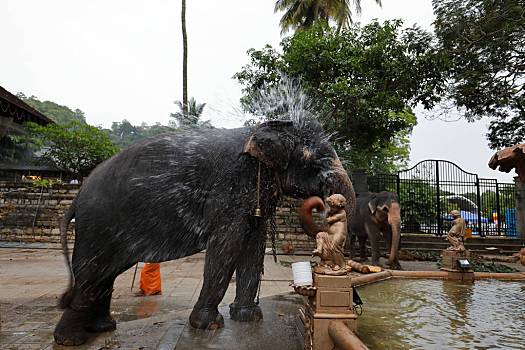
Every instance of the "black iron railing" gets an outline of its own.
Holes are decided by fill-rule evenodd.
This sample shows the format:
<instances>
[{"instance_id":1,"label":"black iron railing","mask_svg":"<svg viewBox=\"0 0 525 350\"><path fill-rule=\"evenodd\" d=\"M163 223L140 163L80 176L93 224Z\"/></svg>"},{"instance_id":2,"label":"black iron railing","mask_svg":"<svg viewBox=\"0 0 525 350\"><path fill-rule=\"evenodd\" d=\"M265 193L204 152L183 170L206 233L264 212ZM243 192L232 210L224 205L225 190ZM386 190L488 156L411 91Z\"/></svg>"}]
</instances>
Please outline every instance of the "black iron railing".
<instances>
[{"instance_id":1,"label":"black iron railing","mask_svg":"<svg viewBox=\"0 0 525 350\"><path fill-rule=\"evenodd\" d=\"M368 185L371 192L389 191L398 193L402 210L402 232L442 235L447 233L451 223L449 213L453 210L460 210L462 217L466 220L468 229L472 231L472 235L497 235L516 236L516 219L515 210L516 204L515 185L511 183L501 183L494 179L484 179L473 173L466 172L455 164L448 161L438 160L425 160L406 170L400 171L396 174L381 174L368 177Z\"/></svg>"}]
</instances>

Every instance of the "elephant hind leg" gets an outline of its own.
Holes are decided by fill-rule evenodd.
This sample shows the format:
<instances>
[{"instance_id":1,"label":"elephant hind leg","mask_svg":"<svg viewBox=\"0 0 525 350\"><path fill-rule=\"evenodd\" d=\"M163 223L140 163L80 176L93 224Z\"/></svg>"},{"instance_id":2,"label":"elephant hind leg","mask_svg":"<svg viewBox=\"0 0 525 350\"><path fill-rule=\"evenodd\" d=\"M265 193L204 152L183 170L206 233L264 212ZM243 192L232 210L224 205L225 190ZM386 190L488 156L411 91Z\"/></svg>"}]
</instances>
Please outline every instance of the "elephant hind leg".
<instances>
[{"instance_id":1,"label":"elephant hind leg","mask_svg":"<svg viewBox=\"0 0 525 350\"><path fill-rule=\"evenodd\" d=\"M116 329L116 321L112 317L110 313L110 308L113 289L113 285L115 278L113 277L108 279L101 285L100 289L99 296L94 303L93 308L93 318L88 321L85 327L86 331L98 333L103 332L112 331Z\"/></svg>"},{"instance_id":2,"label":"elephant hind leg","mask_svg":"<svg viewBox=\"0 0 525 350\"><path fill-rule=\"evenodd\" d=\"M360 256L360 261L363 262L367 261L368 257L367 257L366 238L358 238L359 242Z\"/></svg>"},{"instance_id":3,"label":"elephant hind leg","mask_svg":"<svg viewBox=\"0 0 525 350\"><path fill-rule=\"evenodd\" d=\"M75 287L72 292L71 303L65 310L60 320L55 329L54 333L55 343L62 345L80 345L84 343L96 333L115 330L116 328L116 323L110 315L110 306L113 282L114 278L105 281L99 286L94 286L88 291Z\"/></svg>"},{"instance_id":4,"label":"elephant hind leg","mask_svg":"<svg viewBox=\"0 0 525 350\"><path fill-rule=\"evenodd\" d=\"M110 317L110 308L114 279L128 267L119 256L114 255L112 259L107 259L107 255L101 254L86 262L78 258L72 262L75 276L75 283L72 291L67 292L69 301L60 320L55 329L54 333L55 343L63 345L79 345L84 343L96 333L114 330L117 323Z\"/></svg>"}]
</instances>

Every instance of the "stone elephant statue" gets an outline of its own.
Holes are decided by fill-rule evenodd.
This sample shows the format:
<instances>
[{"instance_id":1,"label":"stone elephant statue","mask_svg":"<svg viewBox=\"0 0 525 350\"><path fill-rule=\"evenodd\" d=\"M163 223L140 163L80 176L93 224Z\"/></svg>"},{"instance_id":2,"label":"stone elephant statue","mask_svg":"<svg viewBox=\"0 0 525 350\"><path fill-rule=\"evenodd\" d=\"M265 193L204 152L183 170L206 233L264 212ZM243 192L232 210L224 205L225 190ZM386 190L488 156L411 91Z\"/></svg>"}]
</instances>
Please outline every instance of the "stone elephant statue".
<instances>
[{"instance_id":1,"label":"stone elephant statue","mask_svg":"<svg viewBox=\"0 0 525 350\"><path fill-rule=\"evenodd\" d=\"M197 129L159 135L136 143L99 165L85 181L60 224L62 245L70 273L69 288L61 298L60 304L64 310L53 336L58 344L77 345L84 343L92 333L114 330L117 324L109 314L113 285L116 277L140 261L161 262L185 257L206 249L203 285L190 317L191 326L202 329L215 329L223 326L223 318L217 309L236 271L236 297L230 308L231 319L238 321L251 321L262 319L261 308L254 302L262 273L268 222L274 215L277 202L282 195L300 198L315 196L325 198L334 193L342 193L353 207L355 200L352 184L320 124L312 119L296 116L293 121L271 121L255 126L232 129ZM66 234L68 223L75 217L76 238L71 263L68 256Z\"/></svg>"},{"instance_id":2,"label":"stone elephant statue","mask_svg":"<svg viewBox=\"0 0 525 350\"><path fill-rule=\"evenodd\" d=\"M401 221L400 206L397 194L390 192L381 192L364 194L357 197L354 214L348 224L350 239L350 256L352 259L355 255L355 240L358 239L360 248L360 256L362 261L366 260L366 240L370 240L372 255L372 265L379 265L380 250L379 245L380 234L382 235L387 247L389 254L388 264L390 268L395 269L401 268L398 258L398 253L400 241Z\"/></svg>"}]
</instances>

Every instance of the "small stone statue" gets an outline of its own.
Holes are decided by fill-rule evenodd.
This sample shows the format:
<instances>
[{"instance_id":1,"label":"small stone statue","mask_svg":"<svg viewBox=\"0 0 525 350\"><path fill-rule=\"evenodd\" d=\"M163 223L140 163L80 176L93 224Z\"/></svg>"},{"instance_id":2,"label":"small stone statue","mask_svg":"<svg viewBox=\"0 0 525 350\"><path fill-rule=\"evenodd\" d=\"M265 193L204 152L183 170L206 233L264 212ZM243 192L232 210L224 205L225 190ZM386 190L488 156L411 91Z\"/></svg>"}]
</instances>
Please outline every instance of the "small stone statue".
<instances>
[{"instance_id":1,"label":"small stone statue","mask_svg":"<svg viewBox=\"0 0 525 350\"><path fill-rule=\"evenodd\" d=\"M448 234L446 238L449 242L452 245L446 249L448 250L453 251L465 251L464 242L465 231L466 225L464 220L461 216L459 211L454 210L449 213L454 218L453 225Z\"/></svg>"},{"instance_id":2,"label":"small stone statue","mask_svg":"<svg viewBox=\"0 0 525 350\"><path fill-rule=\"evenodd\" d=\"M346 264L344 258L344 246L347 236L347 218L345 210L346 200L344 196L340 194L335 194L327 198L326 202L330 208L326 218L328 226L326 231L317 232L316 238L317 248L311 253L320 257L321 261L315 270L319 273L334 275L341 275L347 273Z\"/></svg>"}]
</instances>

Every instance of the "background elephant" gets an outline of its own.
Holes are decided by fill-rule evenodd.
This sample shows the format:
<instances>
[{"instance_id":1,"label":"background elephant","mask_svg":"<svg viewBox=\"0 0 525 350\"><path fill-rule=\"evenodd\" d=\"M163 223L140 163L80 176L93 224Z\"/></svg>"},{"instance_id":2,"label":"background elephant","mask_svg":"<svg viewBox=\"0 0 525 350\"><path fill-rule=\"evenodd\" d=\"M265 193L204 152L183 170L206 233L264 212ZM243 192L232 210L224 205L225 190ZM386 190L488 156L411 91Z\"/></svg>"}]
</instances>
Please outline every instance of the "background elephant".
<instances>
[{"instance_id":1,"label":"background elephant","mask_svg":"<svg viewBox=\"0 0 525 350\"><path fill-rule=\"evenodd\" d=\"M392 269L401 269L398 259L398 252L400 240L400 231L401 221L400 206L397 194L390 192L381 192L364 194L357 197L354 215L349 222L350 246L350 255L352 259L355 255L355 236L359 241L361 260L366 260L366 239L370 240L372 255L372 264L379 265L380 250L379 245L380 234L382 234L383 238L390 253L389 255L388 264Z\"/></svg>"},{"instance_id":2,"label":"background elephant","mask_svg":"<svg viewBox=\"0 0 525 350\"><path fill-rule=\"evenodd\" d=\"M236 273L236 297L230 308L231 318L239 322L262 319L261 309L254 303L263 267L267 221L274 216L276 204L282 194L302 199L315 195L324 198L334 193L342 193L353 206L355 198L351 182L320 124L310 119L297 117L293 121L269 121L258 126L233 129L199 129L161 135L136 143L98 166L84 183L61 224L62 243L68 265L71 270L70 287L60 300L65 310L55 330L55 341L60 344L75 345L85 342L90 332L101 332L115 329L116 325L110 314L111 295L115 278L139 261L160 262L184 257L206 249L203 288L190 316L190 324L195 328L212 329L223 326L223 319L217 310L235 270ZM72 260L69 264L65 232L69 221L75 217L76 236ZM253 215L259 202L261 211L260 218Z\"/></svg>"}]
</instances>

